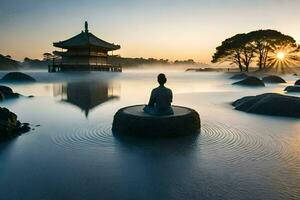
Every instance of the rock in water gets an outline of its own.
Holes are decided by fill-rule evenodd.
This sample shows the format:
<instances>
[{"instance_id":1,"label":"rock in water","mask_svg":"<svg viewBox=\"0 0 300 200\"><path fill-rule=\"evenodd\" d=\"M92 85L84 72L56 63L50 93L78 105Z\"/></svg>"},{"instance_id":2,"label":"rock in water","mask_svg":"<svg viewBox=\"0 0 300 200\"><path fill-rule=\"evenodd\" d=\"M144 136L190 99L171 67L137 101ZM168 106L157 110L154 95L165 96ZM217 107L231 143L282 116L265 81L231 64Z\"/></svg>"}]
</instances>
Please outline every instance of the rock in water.
<instances>
[{"instance_id":1,"label":"rock in water","mask_svg":"<svg viewBox=\"0 0 300 200\"><path fill-rule=\"evenodd\" d=\"M286 81L280 77L279 76L271 75L272 76L267 76L262 79L264 81L262 82L269 83L286 83Z\"/></svg>"},{"instance_id":2,"label":"rock in water","mask_svg":"<svg viewBox=\"0 0 300 200\"><path fill-rule=\"evenodd\" d=\"M294 117L299 118L300 116L300 98L291 96L284 95L273 93L265 93L267 94L263 94L255 96L250 96L244 97L232 103L236 110L238 110L250 113L262 114L266 115L279 116Z\"/></svg>"},{"instance_id":3,"label":"rock in water","mask_svg":"<svg viewBox=\"0 0 300 200\"><path fill-rule=\"evenodd\" d=\"M0 101L1 100L14 98L16 98L20 96L20 94L16 93L14 93L12 89L6 86L0 85L0 93L2 97L2 99L1 98L0 96Z\"/></svg>"},{"instance_id":4,"label":"rock in water","mask_svg":"<svg viewBox=\"0 0 300 200\"><path fill-rule=\"evenodd\" d=\"M296 85L300 85L300 79L296 81L295 84Z\"/></svg>"},{"instance_id":5,"label":"rock in water","mask_svg":"<svg viewBox=\"0 0 300 200\"><path fill-rule=\"evenodd\" d=\"M300 92L300 85L296 85L294 86L287 86L284 90L284 91L289 92Z\"/></svg>"},{"instance_id":6,"label":"rock in water","mask_svg":"<svg viewBox=\"0 0 300 200\"><path fill-rule=\"evenodd\" d=\"M244 73L241 73L233 75L230 79L244 79L248 77L248 75Z\"/></svg>"},{"instance_id":7,"label":"rock in water","mask_svg":"<svg viewBox=\"0 0 300 200\"><path fill-rule=\"evenodd\" d=\"M200 119L199 115L195 110L183 107L177 106L173 106L174 115L154 116L143 112L144 105L137 105L135 106L131 106L120 109L115 115L114 118L112 128L113 133L119 135L128 135L146 137L176 137L174 136L193 134L199 132L200 128Z\"/></svg>"},{"instance_id":8,"label":"rock in water","mask_svg":"<svg viewBox=\"0 0 300 200\"><path fill-rule=\"evenodd\" d=\"M1 81L6 82L35 82L36 80L30 76L26 74L19 72L11 72L7 74L1 79Z\"/></svg>"},{"instance_id":9,"label":"rock in water","mask_svg":"<svg viewBox=\"0 0 300 200\"><path fill-rule=\"evenodd\" d=\"M11 112L6 108L1 108L0 106L0 140L4 140L10 138L15 137L23 133L30 131L30 128L28 123L26 123L22 124L21 122L17 120L17 115Z\"/></svg>"},{"instance_id":10,"label":"rock in water","mask_svg":"<svg viewBox=\"0 0 300 200\"><path fill-rule=\"evenodd\" d=\"M248 77L240 81L233 83L233 85L251 86L254 87L264 87L265 85L263 81L256 77L252 76L248 76Z\"/></svg>"},{"instance_id":11,"label":"rock in water","mask_svg":"<svg viewBox=\"0 0 300 200\"><path fill-rule=\"evenodd\" d=\"M9 87L2 85L0 85L0 91L3 93L13 93L13 90Z\"/></svg>"}]
</instances>

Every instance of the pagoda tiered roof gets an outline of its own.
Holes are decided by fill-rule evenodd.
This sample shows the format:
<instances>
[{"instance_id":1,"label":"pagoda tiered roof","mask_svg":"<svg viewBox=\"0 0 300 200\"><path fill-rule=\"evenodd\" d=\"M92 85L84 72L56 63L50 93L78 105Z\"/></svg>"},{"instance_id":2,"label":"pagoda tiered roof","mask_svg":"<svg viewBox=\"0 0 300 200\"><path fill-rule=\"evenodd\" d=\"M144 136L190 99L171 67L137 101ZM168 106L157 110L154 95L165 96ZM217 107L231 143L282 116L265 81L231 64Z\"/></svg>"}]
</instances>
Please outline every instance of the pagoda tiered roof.
<instances>
[{"instance_id":1,"label":"pagoda tiered roof","mask_svg":"<svg viewBox=\"0 0 300 200\"><path fill-rule=\"evenodd\" d=\"M55 47L67 49L72 48L78 48L87 47L91 46L99 48L104 50L111 51L120 49L120 45L118 45L111 43L105 41L97 37L91 33L87 30L87 24L86 26L86 30L81 32L81 33L69 39L62 41L53 43L53 44Z\"/></svg>"}]
</instances>

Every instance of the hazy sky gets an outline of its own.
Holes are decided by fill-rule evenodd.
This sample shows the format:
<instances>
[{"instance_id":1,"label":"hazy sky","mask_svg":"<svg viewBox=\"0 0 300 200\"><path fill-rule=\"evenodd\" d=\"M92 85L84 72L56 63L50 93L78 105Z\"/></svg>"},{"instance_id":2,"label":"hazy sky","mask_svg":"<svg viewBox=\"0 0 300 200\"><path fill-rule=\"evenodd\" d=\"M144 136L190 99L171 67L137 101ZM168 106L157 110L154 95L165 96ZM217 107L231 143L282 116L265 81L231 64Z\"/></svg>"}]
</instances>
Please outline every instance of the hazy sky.
<instances>
[{"instance_id":1,"label":"hazy sky","mask_svg":"<svg viewBox=\"0 0 300 200\"><path fill-rule=\"evenodd\" d=\"M178 0L62 0L0 0L0 54L8 54L21 61L24 57L41 58L42 52L53 52L52 42L63 40L80 33L83 28L84 21L88 19L90 31L104 40L120 44L122 48L117 53L123 56L136 57L147 57L175 59L186 59L191 58L203 62L209 62L216 46L220 44L224 39L237 33L260 29L276 29L293 37L300 43L300 0Z\"/></svg>"}]
</instances>

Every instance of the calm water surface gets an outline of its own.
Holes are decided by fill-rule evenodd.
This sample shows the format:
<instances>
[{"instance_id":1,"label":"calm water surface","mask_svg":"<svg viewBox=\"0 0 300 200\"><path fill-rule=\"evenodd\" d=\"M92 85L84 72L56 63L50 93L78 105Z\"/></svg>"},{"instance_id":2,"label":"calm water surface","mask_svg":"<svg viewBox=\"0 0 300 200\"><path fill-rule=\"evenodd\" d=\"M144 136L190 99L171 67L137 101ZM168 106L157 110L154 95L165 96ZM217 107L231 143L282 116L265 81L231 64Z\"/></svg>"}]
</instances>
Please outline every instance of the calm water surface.
<instances>
[{"instance_id":1,"label":"calm water surface","mask_svg":"<svg viewBox=\"0 0 300 200\"><path fill-rule=\"evenodd\" d=\"M253 89L231 85L232 81L223 73L199 73L167 72L168 82L167 86L173 89L174 97L174 104L193 108L200 113L202 122L201 134L182 138L149 140L134 138L119 138L114 136L110 130L113 116L118 109L125 106L147 102L152 88L156 86L156 73L148 72L125 72L121 74L96 73L78 74L51 74L40 72L30 72L39 81L33 84L19 85L10 85L15 91L25 95L34 95L34 98L22 98L5 102L1 102L0 106L4 106L17 113L21 121L28 122L35 126L34 130L8 142L0 143L0 199L7 200L19 199L24 200L41 199L45 200L64 199L212 199L300 199L300 121L295 119L248 114L234 110L229 103L241 97L269 92L282 92L284 87L297 79L291 76L285 77L289 83L280 85L269 85L265 88Z\"/></svg>"}]
</instances>

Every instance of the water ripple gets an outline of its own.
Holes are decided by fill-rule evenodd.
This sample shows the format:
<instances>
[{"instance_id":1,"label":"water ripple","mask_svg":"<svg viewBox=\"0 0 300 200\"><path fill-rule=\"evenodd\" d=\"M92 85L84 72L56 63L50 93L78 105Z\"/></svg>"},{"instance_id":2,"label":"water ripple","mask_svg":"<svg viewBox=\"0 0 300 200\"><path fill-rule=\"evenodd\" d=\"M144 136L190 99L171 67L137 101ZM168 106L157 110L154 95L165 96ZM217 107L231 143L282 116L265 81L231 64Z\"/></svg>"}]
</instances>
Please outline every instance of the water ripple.
<instances>
[{"instance_id":1,"label":"water ripple","mask_svg":"<svg viewBox=\"0 0 300 200\"><path fill-rule=\"evenodd\" d=\"M214 154L216 150L221 151L227 151L222 155L227 162L239 162L243 160L250 160L254 161L263 160L271 160L278 159L283 160L289 163L298 158L296 153L288 148L289 142L281 138L280 140L278 139L271 133L263 135L259 135L254 132L250 130L240 129L219 123L206 122L202 125L201 136L200 144L205 146L205 150L212 154Z\"/></svg>"},{"instance_id":2,"label":"water ripple","mask_svg":"<svg viewBox=\"0 0 300 200\"><path fill-rule=\"evenodd\" d=\"M258 134L252 130L243 129L230 126L221 123L211 122L204 122L202 125L200 137L197 143L206 153L212 157L221 156L224 162L233 163L241 163L246 160L256 161L265 160L277 160L284 161L287 163L293 163L294 160L298 158L299 151L292 151L289 148L289 141L282 138L279 140L273 133ZM99 148L112 149L120 143L116 143L115 138L113 137L110 124L97 124L95 125L85 125L76 127L65 133L57 134L52 137L52 140L55 144L64 149L76 150L99 149ZM163 145L171 145L171 143L160 143ZM183 145L187 148L192 148L188 145ZM155 145L151 143L149 148ZM192 147L197 144L191 143ZM177 143L181 143L179 139ZM145 148L146 144L142 146Z\"/></svg>"},{"instance_id":3,"label":"water ripple","mask_svg":"<svg viewBox=\"0 0 300 200\"><path fill-rule=\"evenodd\" d=\"M106 124L97 124L99 125L89 126L80 126L72 129L68 132L59 134L52 137L52 141L61 148L74 150L79 149L77 150L84 149L93 149L104 148L109 149L113 147L115 145L111 130L111 126Z\"/></svg>"}]
</instances>

